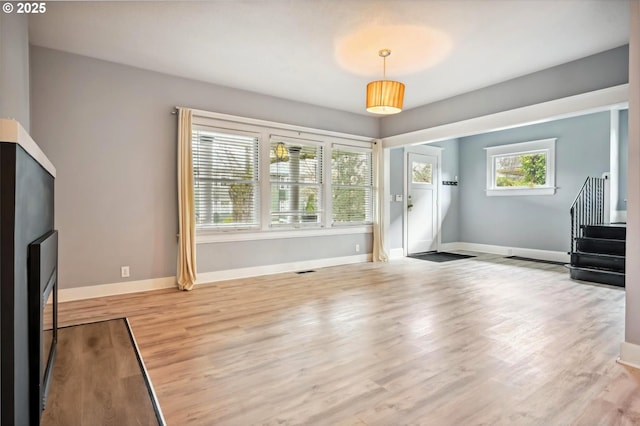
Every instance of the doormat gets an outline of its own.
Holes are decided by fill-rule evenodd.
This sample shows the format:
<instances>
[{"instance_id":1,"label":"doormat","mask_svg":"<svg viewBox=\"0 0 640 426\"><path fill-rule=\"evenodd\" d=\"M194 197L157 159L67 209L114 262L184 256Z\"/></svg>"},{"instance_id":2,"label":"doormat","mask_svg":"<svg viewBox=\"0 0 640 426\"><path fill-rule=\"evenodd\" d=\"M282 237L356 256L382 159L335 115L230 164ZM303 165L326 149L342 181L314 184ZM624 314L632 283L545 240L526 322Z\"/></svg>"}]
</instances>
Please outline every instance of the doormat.
<instances>
[{"instance_id":1,"label":"doormat","mask_svg":"<svg viewBox=\"0 0 640 426\"><path fill-rule=\"evenodd\" d=\"M439 263L476 257L474 256L455 253L441 252L427 252L425 253L420 253L409 255L408 257L417 259L430 261Z\"/></svg>"},{"instance_id":2,"label":"doormat","mask_svg":"<svg viewBox=\"0 0 640 426\"><path fill-rule=\"evenodd\" d=\"M41 425L134 425L166 425L133 336L126 318L111 320L59 328L55 362L46 405L41 418Z\"/></svg>"},{"instance_id":3,"label":"doormat","mask_svg":"<svg viewBox=\"0 0 640 426\"><path fill-rule=\"evenodd\" d=\"M515 256L507 256L506 258L508 259L521 260L534 262L541 263L557 265L565 265L565 263L561 262L552 261L536 259L523 257Z\"/></svg>"}]
</instances>

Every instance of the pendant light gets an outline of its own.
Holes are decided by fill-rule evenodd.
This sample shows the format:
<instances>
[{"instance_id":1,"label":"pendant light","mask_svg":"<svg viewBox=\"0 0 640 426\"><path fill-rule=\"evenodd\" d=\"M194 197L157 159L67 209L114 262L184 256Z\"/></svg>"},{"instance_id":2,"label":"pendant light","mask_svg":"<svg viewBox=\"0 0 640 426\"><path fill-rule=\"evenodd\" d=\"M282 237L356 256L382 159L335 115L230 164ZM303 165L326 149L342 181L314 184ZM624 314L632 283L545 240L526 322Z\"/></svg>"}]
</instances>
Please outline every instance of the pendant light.
<instances>
[{"instance_id":1,"label":"pendant light","mask_svg":"<svg viewBox=\"0 0 640 426\"><path fill-rule=\"evenodd\" d=\"M392 52L388 49L383 49L379 51L379 56L383 58L383 80L373 81L367 85L367 89L366 108L368 112L379 114L394 114L402 111L403 101L405 86L402 82L386 80L386 59Z\"/></svg>"}]
</instances>

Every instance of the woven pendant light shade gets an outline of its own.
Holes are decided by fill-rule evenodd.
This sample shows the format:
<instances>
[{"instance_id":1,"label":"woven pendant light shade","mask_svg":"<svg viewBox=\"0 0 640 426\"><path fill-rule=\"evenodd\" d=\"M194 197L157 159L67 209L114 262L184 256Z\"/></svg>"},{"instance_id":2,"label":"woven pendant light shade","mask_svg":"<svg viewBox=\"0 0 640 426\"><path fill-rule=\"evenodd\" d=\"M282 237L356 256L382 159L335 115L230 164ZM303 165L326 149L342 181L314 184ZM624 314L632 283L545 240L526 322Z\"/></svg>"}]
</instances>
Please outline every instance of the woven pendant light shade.
<instances>
[{"instance_id":1,"label":"woven pendant light shade","mask_svg":"<svg viewBox=\"0 0 640 426\"><path fill-rule=\"evenodd\" d=\"M388 80L371 81L367 86L366 107L368 112L379 114L394 114L402 111L405 86L402 82Z\"/></svg>"}]
</instances>

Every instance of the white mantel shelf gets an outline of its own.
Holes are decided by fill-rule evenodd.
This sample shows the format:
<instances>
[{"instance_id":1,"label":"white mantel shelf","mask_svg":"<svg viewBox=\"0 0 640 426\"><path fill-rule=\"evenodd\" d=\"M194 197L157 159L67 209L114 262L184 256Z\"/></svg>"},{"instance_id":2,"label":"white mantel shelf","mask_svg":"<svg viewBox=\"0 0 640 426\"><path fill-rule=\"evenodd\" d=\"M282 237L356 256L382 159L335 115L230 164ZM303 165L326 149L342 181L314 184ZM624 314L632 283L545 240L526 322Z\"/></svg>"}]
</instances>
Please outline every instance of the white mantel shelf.
<instances>
[{"instance_id":1,"label":"white mantel shelf","mask_svg":"<svg viewBox=\"0 0 640 426\"><path fill-rule=\"evenodd\" d=\"M11 143L15 143L19 145L46 170L55 178L56 176L56 169L44 153L18 121L10 119L0 119L0 142Z\"/></svg>"}]
</instances>

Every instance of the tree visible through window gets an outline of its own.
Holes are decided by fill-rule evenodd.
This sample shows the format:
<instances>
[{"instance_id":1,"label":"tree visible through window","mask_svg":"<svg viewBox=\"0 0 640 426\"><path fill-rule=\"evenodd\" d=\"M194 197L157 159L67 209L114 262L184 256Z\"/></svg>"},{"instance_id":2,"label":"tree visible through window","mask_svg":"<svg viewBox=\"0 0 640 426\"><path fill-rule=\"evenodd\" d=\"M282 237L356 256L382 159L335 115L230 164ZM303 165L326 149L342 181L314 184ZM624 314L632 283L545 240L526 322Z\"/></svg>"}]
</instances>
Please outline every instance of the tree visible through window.
<instances>
[{"instance_id":1,"label":"tree visible through window","mask_svg":"<svg viewBox=\"0 0 640 426\"><path fill-rule=\"evenodd\" d=\"M546 163L547 165L546 153L530 153L528 154L520 154L495 157L495 183L497 187L529 187L544 186L546 183Z\"/></svg>"},{"instance_id":2,"label":"tree visible through window","mask_svg":"<svg viewBox=\"0 0 640 426\"><path fill-rule=\"evenodd\" d=\"M194 194L196 221L197 227L254 227L258 225L258 196L259 192L258 169L258 138L254 136L221 133L197 129L192 132L192 147L194 182Z\"/></svg>"},{"instance_id":3,"label":"tree visible through window","mask_svg":"<svg viewBox=\"0 0 640 426\"><path fill-rule=\"evenodd\" d=\"M332 204L333 208L332 221L339 224L358 223L368 223L372 221L372 193L373 189L371 152L347 147L335 147L332 152Z\"/></svg>"}]
</instances>

